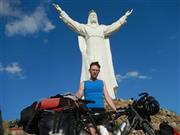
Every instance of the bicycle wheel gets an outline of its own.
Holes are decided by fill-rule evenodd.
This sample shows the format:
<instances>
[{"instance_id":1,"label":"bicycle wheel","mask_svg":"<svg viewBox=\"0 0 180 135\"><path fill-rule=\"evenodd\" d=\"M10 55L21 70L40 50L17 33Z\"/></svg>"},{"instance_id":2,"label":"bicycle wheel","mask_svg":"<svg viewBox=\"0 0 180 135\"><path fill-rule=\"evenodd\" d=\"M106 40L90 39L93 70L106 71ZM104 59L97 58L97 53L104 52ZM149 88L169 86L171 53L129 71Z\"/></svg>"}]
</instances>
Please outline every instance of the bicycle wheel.
<instances>
[{"instance_id":1,"label":"bicycle wheel","mask_svg":"<svg viewBox=\"0 0 180 135\"><path fill-rule=\"evenodd\" d=\"M143 132L144 130L146 134L149 135L156 135L153 128L147 123L145 122L142 124L143 128Z\"/></svg>"}]
</instances>

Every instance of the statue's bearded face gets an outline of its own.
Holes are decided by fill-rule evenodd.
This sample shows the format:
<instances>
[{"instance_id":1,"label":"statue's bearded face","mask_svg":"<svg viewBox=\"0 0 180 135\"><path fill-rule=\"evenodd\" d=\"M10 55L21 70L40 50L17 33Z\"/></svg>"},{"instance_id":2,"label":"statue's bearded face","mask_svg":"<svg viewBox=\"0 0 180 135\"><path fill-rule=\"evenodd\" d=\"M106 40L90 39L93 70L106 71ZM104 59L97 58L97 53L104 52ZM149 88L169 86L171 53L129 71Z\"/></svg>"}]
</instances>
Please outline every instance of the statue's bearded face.
<instances>
[{"instance_id":1,"label":"statue's bearded face","mask_svg":"<svg viewBox=\"0 0 180 135\"><path fill-rule=\"evenodd\" d=\"M90 22L91 24L96 23L98 23L97 14L95 12L91 12L89 15Z\"/></svg>"}]
</instances>

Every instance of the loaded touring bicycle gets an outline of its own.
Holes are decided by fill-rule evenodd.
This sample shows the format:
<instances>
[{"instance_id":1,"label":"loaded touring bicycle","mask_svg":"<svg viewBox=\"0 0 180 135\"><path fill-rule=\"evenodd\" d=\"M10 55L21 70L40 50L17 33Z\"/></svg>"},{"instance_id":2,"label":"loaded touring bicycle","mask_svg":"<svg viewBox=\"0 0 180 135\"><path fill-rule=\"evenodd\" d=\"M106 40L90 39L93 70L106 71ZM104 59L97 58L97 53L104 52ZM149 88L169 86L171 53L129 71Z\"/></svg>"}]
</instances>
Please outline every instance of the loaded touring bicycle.
<instances>
[{"instance_id":1,"label":"loaded touring bicycle","mask_svg":"<svg viewBox=\"0 0 180 135\"><path fill-rule=\"evenodd\" d=\"M94 103L94 101L81 99L76 100L75 96L70 94L66 95L58 95L45 99L40 102L34 102L31 106L27 107L21 111L21 118L19 123L23 126L23 130L28 133L32 134L41 135L88 135L90 134L86 124L91 123L96 130L98 135L112 134L113 135L126 135L130 134L133 130L137 130L141 129L146 135L155 135L160 134L154 130L150 123L151 119L150 116L154 115L159 112L160 107L158 101L153 97L146 93L141 93L139 99L133 101L129 106L122 108L118 108L116 112L113 111L97 113L92 112L90 109L86 108L86 104ZM119 124L115 121L122 116L126 116L123 122ZM100 121L101 125L98 124Z\"/></svg>"}]
</instances>

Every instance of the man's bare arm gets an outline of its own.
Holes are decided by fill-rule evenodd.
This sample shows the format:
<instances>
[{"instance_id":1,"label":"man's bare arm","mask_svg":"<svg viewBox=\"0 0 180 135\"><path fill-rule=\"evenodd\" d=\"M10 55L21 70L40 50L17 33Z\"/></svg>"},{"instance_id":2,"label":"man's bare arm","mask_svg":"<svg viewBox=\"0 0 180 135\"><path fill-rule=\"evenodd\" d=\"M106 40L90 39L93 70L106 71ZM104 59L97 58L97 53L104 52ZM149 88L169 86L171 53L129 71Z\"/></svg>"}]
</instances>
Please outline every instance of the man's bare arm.
<instances>
[{"instance_id":1,"label":"man's bare arm","mask_svg":"<svg viewBox=\"0 0 180 135\"><path fill-rule=\"evenodd\" d=\"M115 111L116 111L116 108L111 97L109 96L105 83L104 84L104 89L103 90L105 99L109 106Z\"/></svg>"},{"instance_id":2,"label":"man's bare arm","mask_svg":"<svg viewBox=\"0 0 180 135\"><path fill-rule=\"evenodd\" d=\"M84 83L82 82L81 81L79 89L76 94L77 99L78 98L81 98L83 96L84 92Z\"/></svg>"}]
</instances>

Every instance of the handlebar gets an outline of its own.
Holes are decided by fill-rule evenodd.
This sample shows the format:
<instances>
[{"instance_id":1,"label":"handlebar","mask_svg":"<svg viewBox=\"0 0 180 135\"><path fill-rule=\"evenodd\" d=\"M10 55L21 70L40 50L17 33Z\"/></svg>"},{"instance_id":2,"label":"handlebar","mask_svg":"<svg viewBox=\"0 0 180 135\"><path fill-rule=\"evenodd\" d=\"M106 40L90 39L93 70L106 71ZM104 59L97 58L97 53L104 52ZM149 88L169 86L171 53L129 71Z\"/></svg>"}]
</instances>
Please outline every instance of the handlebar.
<instances>
[{"instance_id":1,"label":"handlebar","mask_svg":"<svg viewBox=\"0 0 180 135\"><path fill-rule=\"evenodd\" d=\"M91 100L81 99L79 99L77 100L86 104L93 103L94 105L95 101Z\"/></svg>"},{"instance_id":2,"label":"handlebar","mask_svg":"<svg viewBox=\"0 0 180 135\"><path fill-rule=\"evenodd\" d=\"M123 108L117 108L117 111L112 111L97 113L91 112L91 114L96 115L102 116L105 115L103 116L108 116L108 115L112 117L113 115L114 119L120 118L119 117L126 114L127 110L127 108L125 107ZM108 118L109 117L107 117L107 118Z\"/></svg>"}]
</instances>

